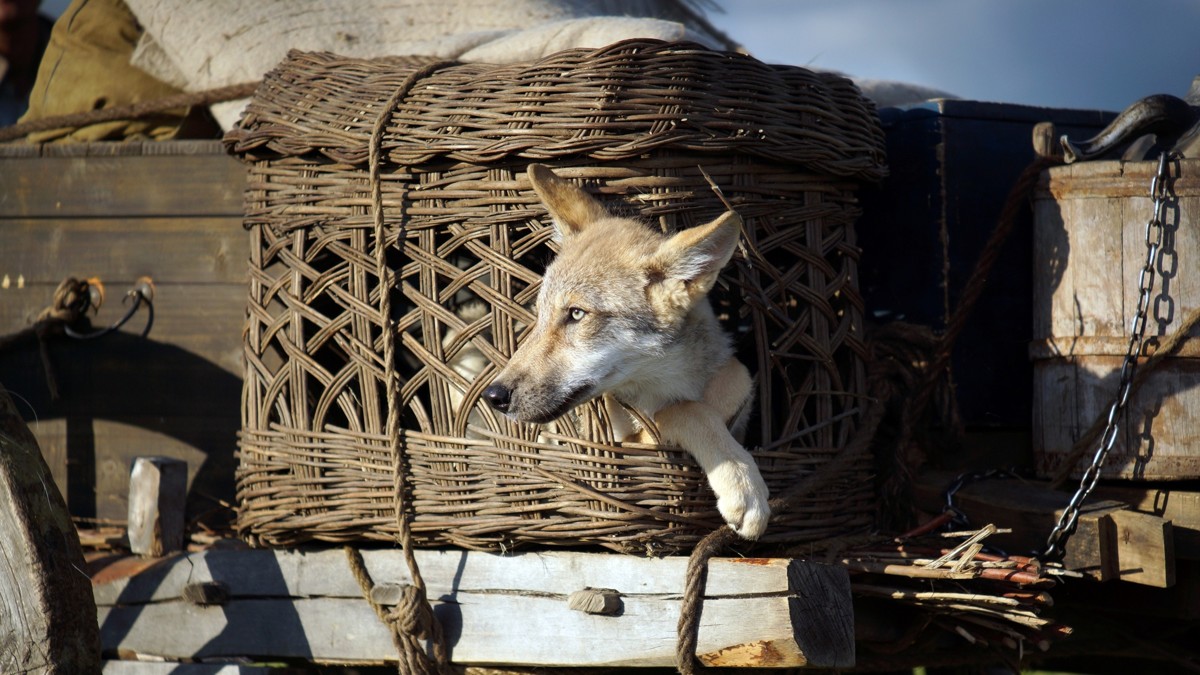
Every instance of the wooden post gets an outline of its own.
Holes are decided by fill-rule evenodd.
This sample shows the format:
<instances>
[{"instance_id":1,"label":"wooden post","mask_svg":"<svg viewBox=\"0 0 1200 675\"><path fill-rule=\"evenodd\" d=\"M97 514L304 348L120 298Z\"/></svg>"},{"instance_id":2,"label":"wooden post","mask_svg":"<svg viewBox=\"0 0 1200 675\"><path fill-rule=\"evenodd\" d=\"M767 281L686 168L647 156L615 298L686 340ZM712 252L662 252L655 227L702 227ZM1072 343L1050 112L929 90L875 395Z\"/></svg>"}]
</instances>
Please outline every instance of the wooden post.
<instances>
[{"instance_id":1,"label":"wooden post","mask_svg":"<svg viewBox=\"0 0 1200 675\"><path fill-rule=\"evenodd\" d=\"M185 461L164 457L139 457L134 460L130 478L128 528L128 537L131 549L135 554L153 557L158 557L183 549L185 505L187 488L187 465Z\"/></svg>"},{"instance_id":2,"label":"wooden post","mask_svg":"<svg viewBox=\"0 0 1200 675\"><path fill-rule=\"evenodd\" d=\"M61 496L32 434L23 422L6 390L0 385L0 546L4 550L0 558L0 673L96 673L100 666L96 608L79 541Z\"/></svg>"}]
</instances>

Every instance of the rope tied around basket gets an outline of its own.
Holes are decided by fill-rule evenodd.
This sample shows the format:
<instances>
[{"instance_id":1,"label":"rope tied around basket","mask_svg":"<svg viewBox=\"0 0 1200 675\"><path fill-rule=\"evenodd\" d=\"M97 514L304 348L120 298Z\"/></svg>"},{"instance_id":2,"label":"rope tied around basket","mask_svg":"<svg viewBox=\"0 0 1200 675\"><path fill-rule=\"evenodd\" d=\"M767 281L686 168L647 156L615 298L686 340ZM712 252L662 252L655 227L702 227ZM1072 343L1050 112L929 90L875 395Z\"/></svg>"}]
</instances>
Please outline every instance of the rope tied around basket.
<instances>
[{"instance_id":1,"label":"rope tied around basket","mask_svg":"<svg viewBox=\"0 0 1200 675\"><path fill-rule=\"evenodd\" d=\"M404 590L403 601L387 614L377 611L381 619L392 628L399 659L399 673L427 673L450 672L450 663L443 631L427 599L425 584L414 555L411 530L405 510L405 500L408 487L400 428L398 378L395 367L396 349L395 327L391 317L391 290L395 285L394 272L387 264L386 255L387 245L381 183L382 139L390 114L418 81L452 62L442 61L429 64L410 73L381 108L373 126L368 149L369 179L374 230L376 271L380 290L379 309L383 348L384 372L387 406L387 437L391 444L397 535L413 583ZM425 636L432 642L433 661L417 640L417 636ZM404 225L402 217L395 245L402 250L404 243ZM364 585L364 592L369 593L369 587Z\"/></svg>"},{"instance_id":2,"label":"rope tied around basket","mask_svg":"<svg viewBox=\"0 0 1200 675\"><path fill-rule=\"evenodd\" d=\"M344 547L351 571L365 598L381 622L387 626L398 655L398 672L407 675L436 675L449 672L448 662L431 663L419 640L426 639L437 643L444 640L440 624L425 597L424 590L412 585L401 586L398 603L389 610L373 597L374 584L360 552L352 546Z\"/></svg>"},{"instance_id":3,"label":"rope tied around basket","mask_svg":"<svg viewBox=\"0 0 1200 675\"><path fill-rule=\"evenodd\" d=\"M429 639L435 634L440 626L423 592L414 586L404 586L401 590L400 600L387 615L386 619L390 624L394 624L399 631L408 634Z\"/></svg>"}]
</instances>

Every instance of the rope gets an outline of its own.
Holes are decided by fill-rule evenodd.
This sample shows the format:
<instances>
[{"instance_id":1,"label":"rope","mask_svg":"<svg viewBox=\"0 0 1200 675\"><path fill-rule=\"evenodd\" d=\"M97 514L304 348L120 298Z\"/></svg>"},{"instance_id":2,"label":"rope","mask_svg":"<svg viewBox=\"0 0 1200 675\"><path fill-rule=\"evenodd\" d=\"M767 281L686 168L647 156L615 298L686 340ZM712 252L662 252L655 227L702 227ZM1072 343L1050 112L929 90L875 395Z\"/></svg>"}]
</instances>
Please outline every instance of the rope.
<instances>
[{"instance_id":1,"label":"rope","mask_svg":"<svg viewBox=\"0 0 1200 675\"><path fill-rule=\"evenodd\" d=\"M360 552L352 546L345 546L344 550L352 573L364 597L380 620L388 627L399 658L397 671L402 674L433 675L442 671L432 668L417 639L432 639L441 633L439 623L422 591L412 585L402 587L400 601L390 610L375 601L372 596L374 585Z\"/></svg>"},{"instance_id":2,"label":"rope","mask_svg":"<svg viewBox=\"0 0 1200 675\"><path fill-rule=\"evenodd\" d=\"M91 305L89 290L90 281L68 277L61 282L54 292L52 303L40 312L31 327L0 337L0 353L13 348L32 338L37 340L46 383L52 400L59 400L57 381L48 349L48 338L63 332L65 326L73 325L81 319Z\"/></svg>"},{"instance_id":3,"label":"rope","mask_svg":"<svg viewBox=\"0 0 1200 675\"><path fill-rule=\"evenodd\" d=\"M249 82L197 92L183 93L147 101L116 107L55 116L32 120L0 129L0 142L7 142L22 138L32 133L65 128L77 128L98 123L141 118L179 108L213 104L252 96L260 82Z\"/></svg>"},{"instance_id":4,"label":"rope","mask_svg":"<svg viewBox=\"0 0 1200 675\"><path fill-rule=\"evenodd\" d=\"M966 284L928 366L924 371L917 394L904 405L901 445L905 444L912 431L911 425L920 419L937 389L940 378L949 365L954 346L985 287L987 279L1016 223L1016 218L1043 170L1058 162L1039 157L1023 170L1010 190L995 227ZM887 358L872 359L868 388L872 397L861 427L841 453L770 502L772 513L780 513L790 509L800 500L827 486L853 466L856 461L868 454L886 412L886 403L903 390L893 386L883 366ZM723 526L702 539L689 559L685 588L677 630L676 662L682 675L694 675L699 665L695 657L708 561L738 537L728 526Z\"/></svg>"},{"instance_id":5,"label":"rope","mask_svg":"<svg viewBox=\"0 0 1200 675\"><path fill-rule=\"evenodd\" d=\"M401 674L415 673L420 675L451 672L443 630L428 603L426 587L414 555L411 530L405 510L407 483L400 426L398 377L395 370L395 327L391 317L391 290L395 287L394 272L387 264L386 255L387 245L382 194L381 167L382 139L388 121L395 108L417 82L450 62L436 62L418 69L407 76L381 109L372 129L369 147L369 172L376 253L376 272L380 290L380 318L383 329L384 373L387 402L387 436L392 444L395 515L398 530L397 535L412 580L411 593L406 592L407 601L396 608L396 612L409 612L409 618L388 621L395 634L395 640L400 658L398 667ZM433 663L410 629L419 629L431 640L433 648ZM402 251L405 237L402 215L396 245ZM430 619L426 622L422 619L427 613Z\"/></svg>"},{"instance_id":6,"label":"rope","mask_svg":"<svg viewBox=\"0 0 1200 675\"><path fill-rule=\"evenodd\" d=\"M703 606L703 592L707 578L707 564L710 559L738 539L736 533L726 525L709 534L696 546L689 559L680 616L677 626L676 662L682 675L694 675L699 665L695 656L698 640L699 622ZM875 398L866 412L862 426L841 453L801 480L782 494L769 502L773 514L789 511L797 502L826 487L854 466L857 461L867 454L884 414L884 398Z\"/></svg>"}]
</instances>

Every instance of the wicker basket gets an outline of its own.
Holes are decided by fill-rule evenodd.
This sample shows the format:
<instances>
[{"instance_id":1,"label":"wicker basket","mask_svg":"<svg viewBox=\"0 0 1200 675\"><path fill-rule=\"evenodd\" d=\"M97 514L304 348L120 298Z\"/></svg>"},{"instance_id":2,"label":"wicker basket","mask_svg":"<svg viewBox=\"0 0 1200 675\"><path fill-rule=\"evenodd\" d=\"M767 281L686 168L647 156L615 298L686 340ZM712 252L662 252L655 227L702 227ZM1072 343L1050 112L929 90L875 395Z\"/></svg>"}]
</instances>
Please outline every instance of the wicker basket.
<instances>
[{"instance_id":1,"label":"wicker basket","mask_svg":"<svg viewBox=\"0 0 1200 675\"><path fill-rule=\"evenodd\" d=\"M722 522L704 477L687 454L675 449L614 443L597 403L542 428L512 423L480 404L479 394L516 347L553 246L546 213L523 174L529 162L543 161L606 201L610 208L676 231L709 220L724 210L697 167L703 166L746 220L745 245L712 298L760 385L748 442L774 495L827 462L852 435L863 403L861 300L856 287L855 188L882 175L882 135L871 107L848 80L684 44L634 40L598 50L570 50L528 65L426 64L410 59L361 60L294 52L263 83L229 145L251 165L245 219L253 235L239 475L240 529L248 538L271 545L395 538L397 509L407 514L416 543L492 550L525 545L601 546L624 551L663 553L685 549ZM793 544L836 535L869 523L873 489L866 464L772 523L764 541ZM395 326L396 358L387 361L386 311ZM396 274L385 294L379 286L384 265ZM379 174L368 171L373 142L377 144ZM462 364L481 357L486 366L477 375ZM388 434L389 412L400 429L395 444Z\"/></svg>"}]
</instances>

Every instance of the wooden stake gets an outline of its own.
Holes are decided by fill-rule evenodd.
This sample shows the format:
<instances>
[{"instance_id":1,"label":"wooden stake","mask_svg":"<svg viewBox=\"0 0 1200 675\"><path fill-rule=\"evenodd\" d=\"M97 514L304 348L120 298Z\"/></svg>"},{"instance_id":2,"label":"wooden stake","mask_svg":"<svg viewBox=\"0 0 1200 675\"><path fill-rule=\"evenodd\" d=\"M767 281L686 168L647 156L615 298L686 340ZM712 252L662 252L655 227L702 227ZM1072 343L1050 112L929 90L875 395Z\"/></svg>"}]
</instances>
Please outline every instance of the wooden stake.
<instances>
[{"instance_id":1,"label":"wooden stake","mask_svg":"<svg viewBox=\"0 0 1200 675\"><path fill-rule=\"evenodd\" d=\"M128 537L131 550L136 554L151 557L160 557L183 549L183 543L186 493L187 489L187 465L185 461L163 457L139 457L134 459L130 479L128 523Z\"/></svg>"}]
</instances>

